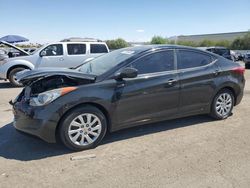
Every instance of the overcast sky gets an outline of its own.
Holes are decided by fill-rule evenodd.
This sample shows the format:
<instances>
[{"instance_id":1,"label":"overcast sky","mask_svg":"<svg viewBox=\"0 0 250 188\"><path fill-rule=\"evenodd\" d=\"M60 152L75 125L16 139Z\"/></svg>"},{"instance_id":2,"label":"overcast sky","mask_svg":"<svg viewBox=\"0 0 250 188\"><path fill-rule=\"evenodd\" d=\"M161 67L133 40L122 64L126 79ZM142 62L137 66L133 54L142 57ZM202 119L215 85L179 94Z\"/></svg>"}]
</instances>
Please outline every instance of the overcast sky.
<instances>
[{"instance_id":1,"label":"overcast sky","mask_svg":"<svg viewBox=\"0 0 250 188\"><path fill-rule=\"evenodd\" d=\"M24 36L30 39L31 42L45 43L59 40L69 37L90 37L105 40L121 37L128 41L149 41L153 35L160 35L166 37L182 35L226 32L245 31L250 29L250 0L168 0L125 0L121 1L117 0L39 0L0 0L0 20L0 37L10 34L15 34Z\"/></svg>"}]
</instances>

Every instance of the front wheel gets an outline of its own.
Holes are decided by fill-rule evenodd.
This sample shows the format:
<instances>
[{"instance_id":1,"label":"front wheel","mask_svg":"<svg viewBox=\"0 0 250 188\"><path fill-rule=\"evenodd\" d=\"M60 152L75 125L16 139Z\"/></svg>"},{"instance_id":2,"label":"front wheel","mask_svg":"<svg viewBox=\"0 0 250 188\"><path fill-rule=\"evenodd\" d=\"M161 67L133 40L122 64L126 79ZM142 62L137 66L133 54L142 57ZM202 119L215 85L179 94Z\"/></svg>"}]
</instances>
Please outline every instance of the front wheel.
<instances>
[{"instance_id":1,"label":"front wheel","mask_svg":"<svg viewBox=\"0 0 250 188\"><path fill-rule=\"evenodd\" d=\"M16 76L17 73L21 71L25 70L25 68L19 67L18 68L14 68L14 69L10 71L8 78L11 84L16 87L22 87L23 85L17 81Z\"/></svg>"},{"instance_id":2,"label":"front wheel","mask_svg":"<svg viewBox=\"0 0 250 188\"><path fill-rule=\"evenodd\" d=\"M72 150L79 151L93 148L97 146L101 141L105 135L107 130L107 122L105 117L103 113L98 109L94 107L90 106L86 106L84 107L75 109L65 116L61 123L59 131L60 131L60 137L65 146Z\"/></svg>"},{"instance_id":3,"label":"front wheel","mask_svg":"<svg viewBox=\"0 0 250 188\"><path fill-rule=\"evenodd\" d=\"M213 101L211 109L211 116L216 119L221 120L221 119L225 119L230 116L234 105L234 97L233 93L229 90L228 89L224 89L219 92L218 92Z\"/></svg>"}]
</instances>

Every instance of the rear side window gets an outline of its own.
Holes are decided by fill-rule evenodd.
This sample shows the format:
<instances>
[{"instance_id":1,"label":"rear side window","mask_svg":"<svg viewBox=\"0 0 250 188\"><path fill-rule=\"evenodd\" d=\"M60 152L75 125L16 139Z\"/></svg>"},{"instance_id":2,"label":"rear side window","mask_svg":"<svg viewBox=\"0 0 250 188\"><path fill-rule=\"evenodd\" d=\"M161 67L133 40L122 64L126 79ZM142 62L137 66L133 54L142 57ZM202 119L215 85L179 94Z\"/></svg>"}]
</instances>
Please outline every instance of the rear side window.
<instances>
[{"instance_id":1,"label":"rear side window","mask_svg":"<svg viewBox=\"0 0 250 188\"><path fill-rule=\"evenodd\" d=\"M90 53L107 53L108 51L106 45L102 44L90 44Z\"/></svg>"},{"instance_id":2,"label":"rear side window","mask_svg":"<svg viewBox=\"0 0 250 188\"><path fill-rule=\"evenodd\" d=\"M212 62L212 58L208 55L202 53L191 51L183 50L179 50L178 55L178 63L177 65L178 69L182 69L198 67L207 65Z\"/></svg>"},{"instance_id":3,"label":"rear side window","mask_svg":"<svg viewBox=\"0 0 250 188\"><path fill-rule=\"evenodd\" d=\"M84 44L67 44L67 47L68 55L76 55L85 54L86 52L86 45Z\"/></svg>"},{"instance_id":4,"label":"rear side window","mask_svg":"<svg viewBox=\"0 0 250 188\"><path fill-rule=\"evenodd\" d=\"M155 53L147 55L135 61L132 65L132 67L136 68L138 70L138 74L143 74L159 72L168 71L174 70L174 54L173 50L169 50L167 51L155 52Z\"/></svg>"}]
</instances>

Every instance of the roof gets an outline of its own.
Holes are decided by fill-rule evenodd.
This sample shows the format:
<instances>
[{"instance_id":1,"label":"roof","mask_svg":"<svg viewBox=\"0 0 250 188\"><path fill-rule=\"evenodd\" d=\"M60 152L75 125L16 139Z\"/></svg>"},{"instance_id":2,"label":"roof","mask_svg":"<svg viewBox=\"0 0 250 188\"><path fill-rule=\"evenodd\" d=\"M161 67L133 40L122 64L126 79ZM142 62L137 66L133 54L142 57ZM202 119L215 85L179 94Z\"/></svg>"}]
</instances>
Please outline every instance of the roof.
<instances>
[{"instance_id":1,"label":"roof","mask_svg":"<svg viewBox=\"0 0 250 188\"><path fill-rule=\"evenodd\" d=\"M144 51L156 49L166 49L171 48L169 49L180 48L189 49L201 51L205 51L204 50L200 50L202 49L192 47L179 45L174 45L164 44L162 45L146 45L131 47L124 48L124 50L128 50L141 51L141 52Z\"/></svg>"},{"instance_id":2,"label":"roof","mask_svg":"<svg viewBox=\"0 0 250 188\"><path fill-rule=\"evenodd\" d=\"M161 45L146 45L131 47L123 48L125 52L126 50L131 51L144 52L156 49L173 49L177 48L182 49L180 48L184 49L188 49L202 52L204 53L204 52L211 55L219 57L217 54L212 53L208 51L206 51L206 49L190 47L188 46L176 45L172 45L165 44Z\"/></svg>"},{"instance_id":3,"label":"roof","mask_svg":"<svg viewBox=\"0 0 250 188\"><path fill-rule=\"evenodd\" d=\"M154 44L152 45L146 45L131 47L127 47L130 48L143 49L147 50L145 49L151 49L166 48L182 48L197 49L193 47L179 45L165 44Z\"/></svg>"},{"instance_id":4,"label":"roof","mask_svg":"<svg viewBox=\"0 0 250 188\"><path fill-rule=\"evenodd\" d=\"M208 47L196 47L199 49L206 49L204 50L209 49L228 49L228 48L221 46L210 46Z\"/></svg>"},{"instance_id":5,"label":"roof","mask_svg":"<svg viewBox=\"0 0 250 188\"><path fill-rule=\"evenodd\" d=\"M103 42L101 40L92 38L88 38L74 37L70 37L72 38L67 38L60 41L61 42Z\"/></svg>"}]
</instances>

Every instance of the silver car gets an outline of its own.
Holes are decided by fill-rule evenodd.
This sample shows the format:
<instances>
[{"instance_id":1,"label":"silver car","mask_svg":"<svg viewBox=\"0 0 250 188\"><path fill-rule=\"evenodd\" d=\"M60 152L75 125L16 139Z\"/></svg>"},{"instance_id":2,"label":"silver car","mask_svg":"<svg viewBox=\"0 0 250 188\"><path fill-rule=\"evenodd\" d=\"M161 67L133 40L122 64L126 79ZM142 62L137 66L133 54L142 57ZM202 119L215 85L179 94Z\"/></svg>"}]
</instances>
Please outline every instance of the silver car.
<instances>
[{"instance_id":1,"label":"silver car","mask_svg":"<svg viewBox=\"0 0 250 188\"><path fill-rule=\"evenodd\" d=\"M105 42L102 42L98 40L88 39L79 40L74 38L74 40L72 39L65 40L58 42L45 45L30 54L24 51L26 54L26 56L8 58L0 61L0 79L8 79L12 85L17 86L22 86L16 79L16 75L17 73L26 69L31 70L36 68L47 67L55 67L66 68L75 67L81 64L88 59L92 59L101 55L109 52L108 47Z\"/></svg>"}]
</instances>

